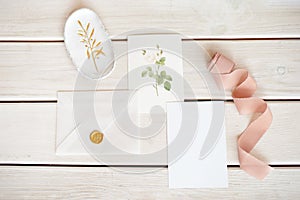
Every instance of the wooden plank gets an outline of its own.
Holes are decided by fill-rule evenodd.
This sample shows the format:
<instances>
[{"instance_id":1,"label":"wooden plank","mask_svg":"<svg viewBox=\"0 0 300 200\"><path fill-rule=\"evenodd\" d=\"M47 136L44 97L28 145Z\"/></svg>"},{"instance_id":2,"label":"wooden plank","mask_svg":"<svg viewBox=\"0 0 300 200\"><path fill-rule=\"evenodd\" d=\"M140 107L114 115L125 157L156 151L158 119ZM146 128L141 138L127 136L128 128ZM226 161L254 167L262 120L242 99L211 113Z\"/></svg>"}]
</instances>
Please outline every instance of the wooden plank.
<instances>
[{"instance_id":1,"label":"wooden plank","mask_svg":"<svg viewBox=\"0 0 300 200\"><path fill-rule=\"evenodd\" d=\"M2 127L0 134L0 163L16 163L39 164L81 164L85 165L94 164L100 164L89 156L55 156L55 149L56 125L56 103L10 103L6 104L2 103L0 106L0 127ZM274 116L274 120L271 127L255 148L253 154L264 161L274 165L295 164L300 165L300 150L299 146L300 142L300 125L297 120L300 116L300 102L269 102L269 104ZM250 116L240 116L232 103L226 103L226 118L227 140L227 156L228 164L233 165L238 165L236 140L239 134L246 126L250 119ZM152 148L157 150L155 142ZM162 165L167 164L164 161Z\"/></svg>"},{"instance_id":2,"label":"wooden plank","mask_svg":"<svg viewBox=\"0 0 300 200\"><path fill-rule=\"evenodd\" d=\"M63 43L0 43L0 100L57 100L56 93L59 90L73 90L77 73L68 56ZM266 99L300 99L300 78L299 58L300 50L300 40L270 40L266 41L258 40L245 41L199 41L198 44L205 48L211 56L217 51L222 53L235 61L239 67L248 69L257 81L258 85L257 95ZM204 99L211 98L205 82L205 75L199 73L190 65L184 65L184 77L194 90L195 94L194 98ZM124 81L119 88L127 88L127 81L126 77L127 67L127 58L126 54L118 60L114 71L108 78L100 82L98 89L114 89L122 77L125 77ZM198 51L193 51L194 42L190 41L183 41L183 58L192 59L199 57ZM114 43L116 54L118 55L127 50L127 43L119 41ZM190 94L186 93L185 98L192 98ZM225 98L229 99L231 98L228 94Z\"/></svg>"},{"instance_id":3,"label":"wooden plank","mask_svg":"<svg viewBox=\"0 0 300 200\"><path fill-rule=\"evenodd\" d=\"M200 38L289 38L300 37L300 3L297 1L286 1L282 0L270 1L226 1L222 2L215 0L195 1L191 0L185 1L162 1L158 0L146 1L138 1L133 4L131 0L105 1L94 1L90 0L80 1L67 0L63 1L58 0L46 1L27 0L26 2L19 0L11 0L9 1L1 0L0 5L0 24L2 28L0 34L0 40L62 40L64 23L72 11L84 7L92 9L99 15L108 31L113 37L122 38L126 37L119 34L137 29L143 29L146 27L162 29L167 29L181 33L187 37Z\"/></svg>"},{"instance_id":4,"label":"wooden plank","mask_svg":"<svg viewBox=\"0 0 300 200\"><path fill-rule=\"evenodd\" d=\"M166 168L150 173L138 174L131 174L105 167L40 167L0 166L0 199L49 199L49 198L62 199L70 198L75 199L138 199L186 199L250 199L297 199L300 194L299 190L300 184L300 168L277 168L270 173L263 182L255 179L239 169L233 168L229 168L229 187L221 189L168 189L168 172ZM139 170L137 168L132 170Z\"/></svg>"}]
</instances>

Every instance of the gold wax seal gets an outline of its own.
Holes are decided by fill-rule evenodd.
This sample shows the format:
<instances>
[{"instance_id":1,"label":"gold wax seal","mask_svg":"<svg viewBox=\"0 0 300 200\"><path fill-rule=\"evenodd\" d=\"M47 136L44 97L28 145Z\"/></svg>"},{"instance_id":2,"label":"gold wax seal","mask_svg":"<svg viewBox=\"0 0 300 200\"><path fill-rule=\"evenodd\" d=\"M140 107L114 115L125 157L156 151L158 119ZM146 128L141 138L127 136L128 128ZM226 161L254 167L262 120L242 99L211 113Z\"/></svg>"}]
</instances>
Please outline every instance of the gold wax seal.
<instances>
[{"instance_id":1,"label":"gold wax seal","mask_svg":"<svg viewBox=\"0 0 300 200\"><path fill-rule=\"evenodd\" d=\"M103 133L100 132L96 130L94 130L90 135L90 139L93 143L98 144L102 142L104 136Z\"/></svg>"}]
</instances>

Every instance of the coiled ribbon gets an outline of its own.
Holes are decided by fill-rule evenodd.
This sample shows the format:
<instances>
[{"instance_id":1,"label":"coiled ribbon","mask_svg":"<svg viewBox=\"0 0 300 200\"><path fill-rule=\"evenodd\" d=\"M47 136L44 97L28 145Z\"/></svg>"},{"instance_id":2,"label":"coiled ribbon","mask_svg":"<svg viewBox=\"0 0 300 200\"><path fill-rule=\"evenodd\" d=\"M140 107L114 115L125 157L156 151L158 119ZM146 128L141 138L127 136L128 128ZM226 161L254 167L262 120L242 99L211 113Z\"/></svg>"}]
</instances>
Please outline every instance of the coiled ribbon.
<instances>
[{"instance_id":1,"label":"coiled ribbon","mask_svg":"<svg viewBox=\"0 0 300 200\"><path fill-rule=\"evenodd\" d=\"M249 123L247 127L241 134L238 138L238 156L240 164L240 168L249 174L261 180L265 178L272 169L269 165L256 158L250 154L251 151L270 126L272 121L272 114L265 101L257 97L252 96L256 89L256 83L254 79L250 76L247 70L243 69L234 69L235 63L221 54L216 53L210 63L209 68L210 72L219 74L223 84L223 87L228 90L231 90L234 103L237 109L240 114L253 114L258 113L260 114L256 119Z\"/></svg>"}]
</instances>

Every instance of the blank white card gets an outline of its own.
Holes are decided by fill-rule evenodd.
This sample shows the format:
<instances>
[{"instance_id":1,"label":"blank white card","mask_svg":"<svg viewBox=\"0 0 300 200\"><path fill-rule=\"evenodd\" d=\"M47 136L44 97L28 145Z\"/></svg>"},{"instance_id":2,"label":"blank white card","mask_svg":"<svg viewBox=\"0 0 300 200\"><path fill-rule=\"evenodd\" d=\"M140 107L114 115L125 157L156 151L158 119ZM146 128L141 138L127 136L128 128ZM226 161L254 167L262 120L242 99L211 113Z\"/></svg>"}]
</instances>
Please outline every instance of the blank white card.
<instances>
[{"instance_id":1,"label":"blank white card","mask_svg":"<svg viewBox=\"0 0 300 200\"><path fill-rule=\"evenodd\" d=\"M216 115L224 115L224 109L216 109L216 107L224 106L224 102L220 101L214 101L212 102L173 102L167 104L167 121L168 155L169 185L170 188L215 188L228 187L226 156L226 143L224 121L222 127L219 131L220 137L216 141L216 145L212 147L212 150L208 156L201 160L200 157L200 152L210 127L215 125L220 122L213 121Z\"/></svg>"}]
</instances>

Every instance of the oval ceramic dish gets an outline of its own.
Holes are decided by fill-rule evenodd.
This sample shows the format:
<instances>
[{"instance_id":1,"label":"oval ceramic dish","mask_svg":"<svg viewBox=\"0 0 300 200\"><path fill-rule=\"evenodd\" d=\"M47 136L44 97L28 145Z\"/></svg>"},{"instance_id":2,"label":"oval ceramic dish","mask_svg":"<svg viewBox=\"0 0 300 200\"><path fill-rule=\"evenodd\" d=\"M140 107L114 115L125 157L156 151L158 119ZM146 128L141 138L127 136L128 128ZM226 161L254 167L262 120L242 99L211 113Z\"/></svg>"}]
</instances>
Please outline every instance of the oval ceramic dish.
<instances>
[{"instance_id":1,"label":"oval ceramic dish","mask_svg":"<svg viewBox=\"0 0 300 200\"><path fill-rule=\"evenodd\" d=\"M67 20L65 26L64 33L64 37L65 45L74 64L77 68L80 73L86 77L93 79L102 79L108 76L112 71L114 67L114 54L111 40L106 32L104 27L100 19L95 12L85 8L84 9L80 9L72 13Z\"/></svg>"}]
</instances>

